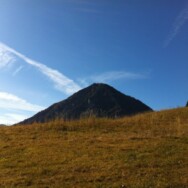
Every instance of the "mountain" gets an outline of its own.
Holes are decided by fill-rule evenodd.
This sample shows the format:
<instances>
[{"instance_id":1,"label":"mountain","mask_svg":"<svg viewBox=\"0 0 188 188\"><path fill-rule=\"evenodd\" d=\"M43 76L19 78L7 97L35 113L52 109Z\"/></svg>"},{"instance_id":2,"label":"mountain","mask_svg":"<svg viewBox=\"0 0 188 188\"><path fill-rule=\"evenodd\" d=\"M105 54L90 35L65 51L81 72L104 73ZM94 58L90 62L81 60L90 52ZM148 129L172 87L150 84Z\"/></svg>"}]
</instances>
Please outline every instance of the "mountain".
<instances>
[{"instance_id":1,"label":"mountain","mask_svg":"<svg viewBox=\"0 0 188 188\"><path fill-rule=\"evenodd\" d=\"M111 117L113 118L123 116L131 115L148 111L152 111L152 109L140 101L132 97L124 95L124 94L118 91L112 87L106 84L93 84L86 88L79 91L68 98L60 102L54 104L45 110L38 113L32 117L23 121L19 124L30 124L35 122L39 122L41 123L54 120L54 119L61 118L68 120L73 119L78 119L84 117L91 116L89 115L94 115L98 117Z\"/></svg>"}]
</instances>

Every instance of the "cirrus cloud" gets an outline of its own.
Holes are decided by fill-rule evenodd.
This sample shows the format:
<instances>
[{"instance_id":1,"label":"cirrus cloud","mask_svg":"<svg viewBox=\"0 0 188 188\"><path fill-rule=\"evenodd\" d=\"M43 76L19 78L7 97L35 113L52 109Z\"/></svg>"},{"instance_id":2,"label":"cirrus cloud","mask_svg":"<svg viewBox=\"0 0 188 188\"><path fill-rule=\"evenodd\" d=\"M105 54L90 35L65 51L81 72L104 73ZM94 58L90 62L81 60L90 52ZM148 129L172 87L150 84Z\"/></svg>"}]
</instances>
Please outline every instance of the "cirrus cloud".
<instances>
[{"instance_id":1,"label":"cirrus cloud","mask_svg":"<svg viewBox=\"0 0 188 188\"><path fill-rule=\"evenodd\" d=\"M136 73L132 72L124 71L107 71L109 72L104 72L100 74L91 75L91 76L84 78L78 79L79 82L84 86L90 85L89 84L94 82L99 83L109 83L118 80L126 80L124 81L131 80L143 79L147 78L147 75L145 74Z\"/></svg>"},{"instance_id":2,"label":"cirrus cloud","mask_svg":"<svg viewBox=\"0 0 188 188\"><path fill-rule=\"evenodd\" d=\"M0 92L0 109L15 110L20 110L32 112L36 112L40 111L44 109L44 107L38 105L32 104L23 99L18 97L18 96L5 92Z\"/></svg>"},{"instance_id":3,"label":"cirrus cloud","mask_svg":"<svg viewBox=\"0 0 188 188\"><path fill-rule=\"evenodd\" d=\"M72 80L57 70L51 68L37 61L31 59L12 48L0 42L0 69L2 65L3 66L6 66L7 64L12 62L15 56L19 57L21 59L26 63L36 68L44 75L48 77L54 84L55 88L64 93L68 95L72 94L81 89L81 87L76 83Z\"/></svg>"},{"instance_id":4,"label":"cirrus cloud","mask_svg":"<svg viewBox=\"0 0 188 188\"><path fill-rule=\"evenodd\" d=\"M0 124L9 125L10 125L23 121L23 120L28 118L28 116L21 114L9 113L5 113L7 114L1 114L0 117Z\"/></svg>"},{"instance_id":5,"label":"cirrus cloud","mask_svg":"<svg viewBox=\"0 0 188 188\"><path fill-rule=\"evenodd\" d=\"M15 57L8 51L0 44L0 68L2 68L6 67L10 65L15 61Z\"/></svg>"},{"instance_id":6,"label":"cirrus cloud","mask_svg":"<svg viewBox=\"0 0 188 188\"><path fill-rule=\"evenodd\" d=\"M45 107L34 104L31 103L13 94L1 91L0 94L0 124L4 124L9 125L17 123L27 118L31 115L45 109Z\"/></svg>"},{"instance_id":7,"label":"cirrus cloud","mask_svg":"<svg viewBox=\"0 0 188 188\"><path fill-rule=\"evenodd\" d=\"M164 47L167 47L176 36L180 31L184 24L187 22L188 18L188 2L185 7L180 13L175 20L175 21L169 34L164 43Z\"/></svg>"}]
</instances>

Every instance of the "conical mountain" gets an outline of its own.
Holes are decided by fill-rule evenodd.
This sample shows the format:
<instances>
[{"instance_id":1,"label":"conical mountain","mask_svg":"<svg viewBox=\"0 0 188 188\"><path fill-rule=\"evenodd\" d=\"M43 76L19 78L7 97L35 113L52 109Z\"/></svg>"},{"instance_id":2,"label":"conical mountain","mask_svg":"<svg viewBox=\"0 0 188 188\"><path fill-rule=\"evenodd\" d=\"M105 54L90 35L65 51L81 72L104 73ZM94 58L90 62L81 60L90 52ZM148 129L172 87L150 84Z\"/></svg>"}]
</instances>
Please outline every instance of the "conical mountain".
<instances>
[{"instance_id":1,"label":"conical mountain","mask_svg":"<svg viewBox=\"0 0 188 188\"><path fill-rule=\"evenodd\" d=\"M98 117L118 117L136 114L148 111L152 111L152 109L140 101L132 97L123 94L112 87L106 84L93 84L86 88L79 91L68 98L60 102L54 104L45 110L38 113L32 117L20 123L24 124L28 124L36 122L44 122L51 121L58 118L66 119L70 120L71 119L78 119L84 117L91 116L89 115L94 115Z\"/></svg>"}]
</instances>

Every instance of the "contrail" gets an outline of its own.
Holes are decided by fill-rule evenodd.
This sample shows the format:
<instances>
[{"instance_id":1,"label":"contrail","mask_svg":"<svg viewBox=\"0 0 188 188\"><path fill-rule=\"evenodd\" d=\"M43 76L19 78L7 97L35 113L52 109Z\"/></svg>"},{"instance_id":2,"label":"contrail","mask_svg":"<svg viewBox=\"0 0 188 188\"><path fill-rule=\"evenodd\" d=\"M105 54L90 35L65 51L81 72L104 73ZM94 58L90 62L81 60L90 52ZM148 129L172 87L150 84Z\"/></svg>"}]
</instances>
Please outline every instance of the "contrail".
<instances>
[{"instance_id":1,"label":"contrail","mask_svg":"<svg viewBox=\"0 0 188 188\"><path fill-rule=\"evenodd\" d=\"M72 94L77 91L81 89L81 87L72 80L67 77L58 71L47 66L41 63L31 59L10 47L0 42L0 47L4 50L15 55L26 62L26 63L31 65L38 69L41 73L48 77L54 84L56 89L57 89L69 95Z\"/></svg>"},{"instance_id":2,"label":"contrail","mask_svg":"<svg viewBox=\"0 0 188 188\"><path fill-rule=\"evenodd\" d=\"M170 43L176 36L180 31L180 29L181 29L188 19L188 4L186 4L186 7L181 11L179 15L176 19L174 23L171 31L164 43L164 47L167 47Z\"/></svg>"}]
</instances>

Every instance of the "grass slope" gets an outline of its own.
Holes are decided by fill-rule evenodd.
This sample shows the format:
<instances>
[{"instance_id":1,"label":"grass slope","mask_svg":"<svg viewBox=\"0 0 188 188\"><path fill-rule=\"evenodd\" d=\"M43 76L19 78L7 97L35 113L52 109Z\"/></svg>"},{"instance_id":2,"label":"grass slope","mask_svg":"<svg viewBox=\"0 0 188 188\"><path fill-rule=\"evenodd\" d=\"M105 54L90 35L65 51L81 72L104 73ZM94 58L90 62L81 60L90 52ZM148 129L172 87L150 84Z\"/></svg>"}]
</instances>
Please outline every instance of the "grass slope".
<instances>
[{"instance_id":1,"label":"grass slope","mask_svg":"<svg viewBox=\"0 0 188 188\"><path fill-rule=\"evenodd\" d=\"M57 121L45 124L39 124L27 126L0 127L0 187L66 187L100 187L116 187L145 188L154 187L158 188L165 187L179 188L188 187L188 108L177 109L158 112L148 113L127 118L115 119L117 120L91 118L83 120L69 122Z\"/></svg>"}]
</instances>

